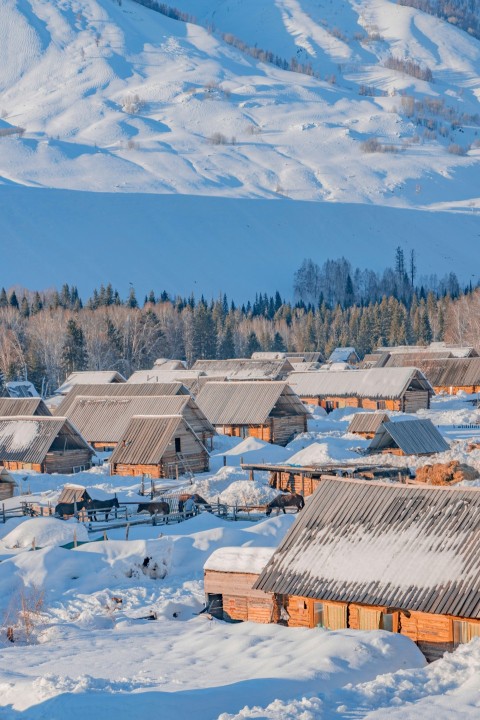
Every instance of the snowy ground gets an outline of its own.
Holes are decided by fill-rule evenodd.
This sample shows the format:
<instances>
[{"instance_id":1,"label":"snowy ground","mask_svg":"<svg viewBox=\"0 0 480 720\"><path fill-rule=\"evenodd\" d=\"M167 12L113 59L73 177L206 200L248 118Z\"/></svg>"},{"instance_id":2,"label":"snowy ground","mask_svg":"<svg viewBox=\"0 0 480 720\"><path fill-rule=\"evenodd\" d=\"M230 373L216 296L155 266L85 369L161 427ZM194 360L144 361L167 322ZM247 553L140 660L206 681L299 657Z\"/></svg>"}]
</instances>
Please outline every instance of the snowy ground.
<instances>
[{"instance_id":1,"label":"snowy ground","mask_svg":"<svg viewBox=\"0 0 480 720\"><path fill-rule=\"evenodd\" d=\"M381 631L371 632L307 630L250 624L225 624L197 613L204 607L203 565L213 551L222 547L275 548L295 518L294 514L253 521L230 522L205 513L179 524L130 526L128 542L123 528L109 529L107 542L101 533L90 533L90 542L72 550L61 547L76 537L79 542L88 539L82 525L50 518L13 519L0 526L0 718L58 719L83 717L150 718L220 720L259 718L266 720L323 720L337 718L456 720L480 718L480 639L426 668L423 656L408 639ZM362 458L353 450L367 443L345 432L354 411L345 409L326 415L319 410L309 418L309 432L295 439L287 448L277 448L253 439L216 438L210 473L197 477L192 488L208 499L240 504L265 502L275 494L261 473L253 484L239 466L240 458L250 462L358 462ZM447 457L457 457L480 469L480 451L467 454L464 431L454 427L479 421L479 411L464 397L438 397L425 415L431 418L453 445ZM93 495L116 492L120 500L140 501L138 479L109 477L101 467L74 477L75 482L88 486ZM26 499L54 504L64 483L72 477L16 474ZM22 622L21 603L36 610L31 623ZM426 462L417 458L394 458L413 467ZM14 627L16 643L7 642L6 627ZM19 504L17 496L6 505ZM30 552L33 540L38 550Z\"/></svg>"}]
</instances>

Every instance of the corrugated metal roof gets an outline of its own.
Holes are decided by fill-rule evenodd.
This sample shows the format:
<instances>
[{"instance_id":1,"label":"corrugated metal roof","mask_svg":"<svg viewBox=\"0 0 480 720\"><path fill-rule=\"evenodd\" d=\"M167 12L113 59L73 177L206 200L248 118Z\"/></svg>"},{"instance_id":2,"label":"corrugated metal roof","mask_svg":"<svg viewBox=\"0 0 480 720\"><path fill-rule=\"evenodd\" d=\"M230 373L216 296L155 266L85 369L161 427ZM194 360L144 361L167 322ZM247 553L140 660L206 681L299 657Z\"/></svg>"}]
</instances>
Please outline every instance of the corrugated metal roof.
<instances>
[{"instance_id":1,"label":"corrugated metal roof","mask_svg":"<svg viewBox=\"0 0 480 720\"><path fill-rule=\"evenodd\" d=\"M123 383L107 384L75 385L54 411L56 415L68 415L68 411L78 395L82 395L91 397L98 396L118 397L141 396L189 395L188 390L183 386L181 382L169 382L165 383L149 383L135 384Z\"/></svg>"},{"instance_id":2,"label":"corrugated metal roof","mask_svg":"<svg viewBox=\"0 0 480 720\"><path fill-rule=\"evenodd\" d=\"M381 412L373 412L369 413L358 413L354 415L348 427L347 432L352 433L375 433L383 422L388 422L389 418L388 414Z\"/></svg>"},{"instance_id":3,"label":"corrugated metal roof","mask_svg":"<svg viewBox=\"0 0 480 720\"><path fill-rule=\"evenodd\" d=\"M78 384L84 385L112 383L126 383L126 378L118 372L109 370L107 371L80 371L71 373L66 380L56 391L58 394L67 394L72 388L72 387Z\"/></svg>"},{"instance_id":4,"label":"corrugated metal roof","mask_svg":"<svg viewBox=\"0 0 480 720\"><path fill-rule=\"evenodd\" d=\"M245 382L209 382L201 390L196 399L198 405L212 424L216 426L227 425L259 425L265 423L270 414L293 415L305 415L307 411L301 401L285 383L272 381ZM278 405L278 414L276 411Z\"/></svg>"},{"instance_id":5,"label":"corrugated metal roof","mask_svg":"<svg viewBox=\"0 0 480 720\"><path fill-rule=\"evenodd\" d=\"M408 368L373 368L361 370L332 371L296 372L290 374L288 380L289 384L300 397L360 397L390 399L400 398L413 382L419 389L428 390L433 393L433 390L425 377L418 369L410 367Z\"/></svg>"},{"instance_id":6,"label":"corrugated metal roof","mask_svg":"<svg viewBox=\"0 0 480 720\"><path fill-rule=\"evenodd\" d=\"M161 396L104 397L87 397L80 394L68 410L68 417L89 442L119 442L133 416L145 415L182 415L198 435L204 433L211 437L215 432L213 427L191 397L187 395Z\"/></svg>"},{"instance_id":7,"label":"corrugated metal roof","mask_svg":"<svg viewBox=\"0 0 480 720\"><path fill-rule=\"evenodd\" d=\"M242 379L249 380L280 380L285 378L286 374L292 370L292 366L286 358L275 360L258 360L247 358L239 358L237 359L215 360L197 360L191 369L194 373L201 372L211 376L223 376L233 380L238 380Z\"/></svg>"},{"instance_id":8,"label":"corrugated metal roof","mask_svg":"<svg viewBox=\"0 0 480 720\"><path fill-rule=\"evenodd\" d=\"M149 370L140 370L133 373L129 378L127 382L129 384L142 383L163 383L184 382L184 379L190 379L190 378L204 375L204 373L196 373L192 370L188 370L184 368L173 370L164 369L163 366L155 367Z\"/></svg>"},{"instance_id":9,"label":"corrugated metal roof","mask_svg":"<svg viewBox=\"0 0 480 720\"><path fill-rule=\"evenodd\" d=\"M184 418L178 415L172 416L147 416L133 417L130 421L126 430L110 458L111 465L117 464L146 465L158 465L180 426L191 433L199 445L199 451L205 451L204 446L189 425L185 422Z\"/></svg>"},{"instance_id":10,"label":"corrugated metal roof","mask_svg":"<svg viewBox=\"0 0 480 720\"><path fill-rule=\"evenodd\" d=\"M452 356L457 358L478 356L477 351L471 346L465 346L457 344L450 344L443 341L431 342L428 346L419 345L387 346L377 348L376 353L387 353L391 354L404 353L418 353L439 352L446 351L450 352Z\"/></svg>"},{"instance_id":11,"label":"corrugated metal roof","mask_svg":"<svg viewBox=\"0 0 480 720\"><path fill-rule=\"evenodd\" d=\"M51 414L44 402L41 398L0 398L0 417L15 416L34 416L38 415L47 416L51 416Z\"/></svg>"},{"instance_id":12,"label":"corrugated metal roof","mask_svg":"<svg viewBox=\"0 0 480 720\"><path fill-rule=\"evenodd\" d=\"M445 360L453 357L450 351L445 350L436 352L432 351L426 352L404 353L396 353L390 354L384 366L387 367L416 367L420 369L425 373L425 368L427 368L432 361Z\"/></svg>"},{"instance_id":13,"label":"corrugated metal roof","mask_svg":"<svg viewBox=\"0 0 480 720\"><path fill-rule=\"evenodd\" d=\"M373 453L389 447L399 447L406 455L417 455L438 453L449 450L449 446L440 433L430 420L422 420L412 419L410 420L392 421L382 424L378 429L368 448L369 453Z\"/></svg>"},{"instance_id":14,"label":"corrugated metal roof","mask_svg":"<svg viewBox=\"0 0 480 720\"><path fill-rule=\"evenodd\" d=\"M425 365L425 373L429 379L432 385L444 387L473 386L480 386L480 357L470 357L468 358L453 358L444 360L440 360Z\"/></svg>"},{"instance_id":15,"label":"corrugated metal roof","mask_svg":"<svg viewBox=\"0 0 480 720\"><path fill-rule=\"evenodd\" d=\"M253 587L268 592L342 602L350 602L470 618L480 618L480 493L479 489L415 487L344 479L325 479L319 486Z\"/></svg>"},{"instance_id":16,"label":"corrugated metal roof","mask_svg":"<svg viewBox=\"0 0 480 720\"><path fill-rule=\"evenodd\" d=\"M14 417L0 417L0 461L5 461L29 463L42 463L58 437L61 446L55 449L61 450L62 442L76 448L91 449L86 441L66 417L26 416L16 416Z\"/></svg>"}]
</instances>

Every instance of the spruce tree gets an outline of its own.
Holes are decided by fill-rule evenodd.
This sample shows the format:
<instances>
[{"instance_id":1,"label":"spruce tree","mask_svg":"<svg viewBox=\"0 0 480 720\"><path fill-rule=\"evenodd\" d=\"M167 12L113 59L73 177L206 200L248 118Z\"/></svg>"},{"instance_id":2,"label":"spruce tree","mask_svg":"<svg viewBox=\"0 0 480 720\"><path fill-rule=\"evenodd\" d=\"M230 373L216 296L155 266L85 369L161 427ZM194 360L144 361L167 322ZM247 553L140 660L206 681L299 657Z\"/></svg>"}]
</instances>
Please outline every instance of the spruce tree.
<instances>
[{"instance_id":1,"label":"spruce tree","mask_svg":"<svg viewBox=\"0 0 480 720\"><path fill-rule=\"evenodd\" d=\"M17 297L17 296L14 289L10 294L9 301L9 305L13 308L18 309L19 305Z\"/></svg>"},{"instance_id":2,"label":"spruce tree","mask_svg":"<svg viewBox=\"0 0 480 720\"><path fill-rule=\"evenodd\" d=\"M8 305L8 299L6 291L4 287L3 286L0 292L0 308L7 307Z\"/></svg>"},{"instance_id":3,"label":"spruce tree","mask_svg":"<svg viewBox=\"0 0 480 720\"><path fill-rule=\"evenodd\" d=\"M246 356L250 359L254 352L258 352L262 349L257 336L253 330L249 335L247 341L246 352Z\"/></svg>"},{"instance_id":4,"label":"spruce tree","mask_svg":"<svg viewBox=\"0 0 480 720\"><path fill-rule=\"evenodd\" d=\"M133 287L131 287L129 293L129 294L126 305L128 307L133 309L138 307L138 300L137 302L135 291Z\"/></svg>"},{"instance_id":5,"label":"spruce tree","mask_svg":"<svg viewBox=\"0 0 480 720\"><path fill-rule=\"evenodd\" d=\"M83 332L80 326L71 318L67 323L65 338L62 353L62 367L66 375L76 371L81 371L87 368L88 359Z\"/></svg>"}]
</instances>

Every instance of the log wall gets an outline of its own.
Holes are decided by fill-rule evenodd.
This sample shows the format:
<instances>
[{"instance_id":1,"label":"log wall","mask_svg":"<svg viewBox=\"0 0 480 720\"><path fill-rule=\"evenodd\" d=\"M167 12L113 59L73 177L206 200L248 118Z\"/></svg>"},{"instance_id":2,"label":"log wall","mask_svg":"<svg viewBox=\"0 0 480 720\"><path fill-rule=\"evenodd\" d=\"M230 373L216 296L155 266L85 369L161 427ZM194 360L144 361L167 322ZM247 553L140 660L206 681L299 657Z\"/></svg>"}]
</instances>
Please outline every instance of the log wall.
<instances>
[{"instance_id":1,"label":"log wall","mask_svg":"<svg viewBox=\"0 0 480 720\"><path fill-rule=\"evenodd\" d=\"M273 611L273 594L253 589L253 585L258 578L259 574L247 573L225 572L206 570L204 577L205 594L219 594L223 596L223 609L228 618L234 620L248 620L260 623L272 623Z\"/></svg>"},{"instance_id":2,"label":"log wall","mask_svg":"<svg viewBox=\"0 0 480 720\"><path fill-rule=\"evenodd\" d=\"M45 473L61 473L68 474L72 473L74 468L90 465L92 454L88 449L69 450L61 452L51 452L47 453L43 465Z\"/></svg>"},{"instance_id":3,"label":"log wall","mask_svg":"<svg viewBox=\"0 0 480 720\"><path fill-rule=\"evenodd\" d=\"M480 392L480 385L474 385L470 386L434 386L434 390L436 394L443 393L449 394L451 395L455 395L461 390L468 394Z\"/></svg>"},{"instance_id":4,"label":"log wall","mask_svg":"<svg viewBox=\"0 0 480 720\"><path fill-rule=\"evenodd\" d=\"M306 416L301 415L297 416L275 417L271 419L272 425L272 442L284 446L286 445L292 440L293 436L307 431L307 420Z\"/></svg>"}]
</instances>

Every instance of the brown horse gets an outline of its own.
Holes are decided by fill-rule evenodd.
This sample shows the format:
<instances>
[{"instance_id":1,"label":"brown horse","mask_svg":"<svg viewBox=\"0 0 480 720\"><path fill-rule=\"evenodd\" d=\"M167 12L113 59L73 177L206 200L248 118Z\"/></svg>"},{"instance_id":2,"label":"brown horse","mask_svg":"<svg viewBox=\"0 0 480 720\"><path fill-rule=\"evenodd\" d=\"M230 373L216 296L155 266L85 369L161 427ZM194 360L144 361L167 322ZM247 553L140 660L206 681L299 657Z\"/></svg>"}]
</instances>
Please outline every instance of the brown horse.
<instances>
[{"instance_id":1,"label":"brown horse","mask_svg":"<svg viewBox=\"0 0 480 720\"><path fill-rule=\"evenodd\" d=\"M282 509L283 513L286 514L286 507L297 507L297 513L303 508L305 504L303 496L296 493L290 493L286 494L280 494L266 506L266 515L269 516L274 508Z\"/></svg>"},{"instance_id":2,"label":"brown horse","mask_svg":"<svg viewBox=\"0 0 480 720\"><path fill-rule=\"evenodd\" d=\"M152 502L139 504L137 510L137 514L145 511L149 512L151 516L158 514L168 515L170 512L170 507L168 503L163 501L156 502Z\"/></svg>"}]
</instances>

